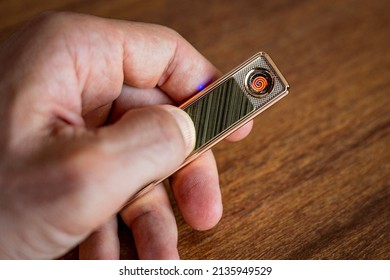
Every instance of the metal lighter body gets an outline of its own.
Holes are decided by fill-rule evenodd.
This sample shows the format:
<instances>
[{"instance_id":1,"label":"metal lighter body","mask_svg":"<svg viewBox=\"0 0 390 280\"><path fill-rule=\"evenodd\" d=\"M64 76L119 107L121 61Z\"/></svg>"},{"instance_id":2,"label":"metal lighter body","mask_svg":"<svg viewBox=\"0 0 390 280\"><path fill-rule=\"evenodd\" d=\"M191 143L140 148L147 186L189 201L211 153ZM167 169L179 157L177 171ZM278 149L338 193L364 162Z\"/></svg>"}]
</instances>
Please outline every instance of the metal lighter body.
<instances>
[{"instance_id":1,"label":"metal lighter body","mask_svg":"<svg viewBox=\"0 0 390 280\"><path fill-rule=\"evenodd\" d=\"M246 123L288 94L289 85L274 63L268 55L263 52L259 52L249 59L197 94L180 106L193 120L196 132L196 141L194 150L186 159L181 166L176 169L175 172L190 162ZM152 183L141 189L128 203L147 192L159 183L170 176L171 174L166 177Z\"/></svg>"}]
</instances>

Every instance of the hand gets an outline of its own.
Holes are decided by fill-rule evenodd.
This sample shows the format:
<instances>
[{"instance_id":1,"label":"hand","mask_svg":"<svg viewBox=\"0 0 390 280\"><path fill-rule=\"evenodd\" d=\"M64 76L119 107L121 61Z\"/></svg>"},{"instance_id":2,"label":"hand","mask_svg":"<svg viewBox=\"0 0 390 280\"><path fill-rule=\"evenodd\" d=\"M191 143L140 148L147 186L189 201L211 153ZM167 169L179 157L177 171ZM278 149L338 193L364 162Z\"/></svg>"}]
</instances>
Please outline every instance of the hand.
<instances>
[{"instance_id":1,"label":"hand","mask_svg":"<svg viewBox=\"0 0 390 280\"><path fill-rule=\"evenodd\" d=\"M151 106L158 104L180 104L196 92L199 84L210 82L219 75L218 71L181 37L170 29L154 25L105 19L69 13L48 13L36 17L22 30L0 46L0 258L57 258L81 242L80 258L119 258L119 244L116 229L116 215L126 201L146 184L169 174L182 163L194 146L194 129L188 115L171 105ZM121 211L122 218L133 232L139 257L145 259L159 259L178 258L177 245L177 226L165 189L160 185ZM211 152L207 152L171 177L171 184L175 198L185 220L195 229L204 230L213 227L220 219L222 212L221 198L215 161ZM251 123L231 136L229 140L238 140L249 134Z\"/></svg>"}]
</instances>

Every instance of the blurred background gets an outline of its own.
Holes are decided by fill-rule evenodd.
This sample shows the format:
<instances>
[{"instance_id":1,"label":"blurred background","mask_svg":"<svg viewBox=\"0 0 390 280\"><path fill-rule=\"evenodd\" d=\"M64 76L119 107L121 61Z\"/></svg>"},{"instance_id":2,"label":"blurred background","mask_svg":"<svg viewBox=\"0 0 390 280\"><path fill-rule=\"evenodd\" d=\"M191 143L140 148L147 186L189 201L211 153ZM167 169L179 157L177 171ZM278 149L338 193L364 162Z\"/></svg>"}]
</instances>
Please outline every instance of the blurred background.
<instances>
[{"instance_id":1,"label":"blurred background","mask_svg":"<svg viewBox=\"0 0 390 280\"><path fill-rule=\"evenodd\" d=\"M182 259L390 259L390 136L390 26L389 21L390 1L384 0L365 1L361 0L331 1L286 0L266 1L245 0L235 1L209 0L205 1L175 0L93 0L2 0L0 4L0 41L4 41L34 15L45 10L65 10L112 18L161 24L175 29L224 73L259 51L265 51L271 56L291 85L290 95L257 117L251 136L238 143L220 143L214 150L219 167L224 206L224 214L221 221L214 229L204 232L195 231L187 226L174 205L179 228L179 251ZM121 224L120 229L122 259L137 258L131 233ZM73 250L63 258L77 258L77 250Z\"/></svg>"}]
</instances>

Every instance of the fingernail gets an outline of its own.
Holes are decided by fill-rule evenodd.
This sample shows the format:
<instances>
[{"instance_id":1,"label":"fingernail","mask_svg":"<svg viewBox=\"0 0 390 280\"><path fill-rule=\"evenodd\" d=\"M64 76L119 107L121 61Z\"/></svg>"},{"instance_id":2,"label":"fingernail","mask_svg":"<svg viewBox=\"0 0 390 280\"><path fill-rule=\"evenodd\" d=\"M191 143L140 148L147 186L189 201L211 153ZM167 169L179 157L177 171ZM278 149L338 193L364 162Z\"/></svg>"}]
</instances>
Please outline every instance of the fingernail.
<instances>
[{"instance_id":1,"label":"fingernail","mask_svg":"<svg viewBox=\"0 0 390 280\"><path fill-rule=\"evenodd\" d=\"M183 136L183 138L185 142L187 154L189 154L193 151L195 144L196 135L194 125L192 120L188 114L182 110L176 107L169 105L165 105L161 107L163 107L170 113L173 115L179 126Z\"/></svg>"}]
</instances>

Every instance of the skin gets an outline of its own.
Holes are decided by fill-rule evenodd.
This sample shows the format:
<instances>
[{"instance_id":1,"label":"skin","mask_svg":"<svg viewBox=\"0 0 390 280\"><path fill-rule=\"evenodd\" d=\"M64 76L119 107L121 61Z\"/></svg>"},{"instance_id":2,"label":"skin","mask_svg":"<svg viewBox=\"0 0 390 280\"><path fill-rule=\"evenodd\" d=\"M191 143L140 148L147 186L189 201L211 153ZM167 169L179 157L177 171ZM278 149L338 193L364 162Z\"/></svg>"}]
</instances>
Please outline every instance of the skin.
<instances>
[{"instance_id":1,"label":"skin","mask_svg":"<svg viewBox=\"0 0 390 280\"><path fill-rule=\"evenodd\" d=\"M198 85L215 79L221 74L186 41L174 31L163 26L105 19L85 15L65 13L45 13L36 17L20 31L0 46L0 259L46 259L57 258L79 244L81 259L119 259L119 246L116 217L118 213L133 233L140 259L179 259L177 247L178 234L174 215L165 189L161 184L123 209L124 203L141 188L150 182L169 174L181 164L193 148L195 136L193 125L189 117L174 106L183 102L196 93ZM213 155L210 150L173 175L170 184L178 206L186 222L196 230L207 230L216 225L222 216L222 206L217 169ZM240 140L250 132L252 122L228 137L232 141Z\"/></svg>"}]
</instances>

